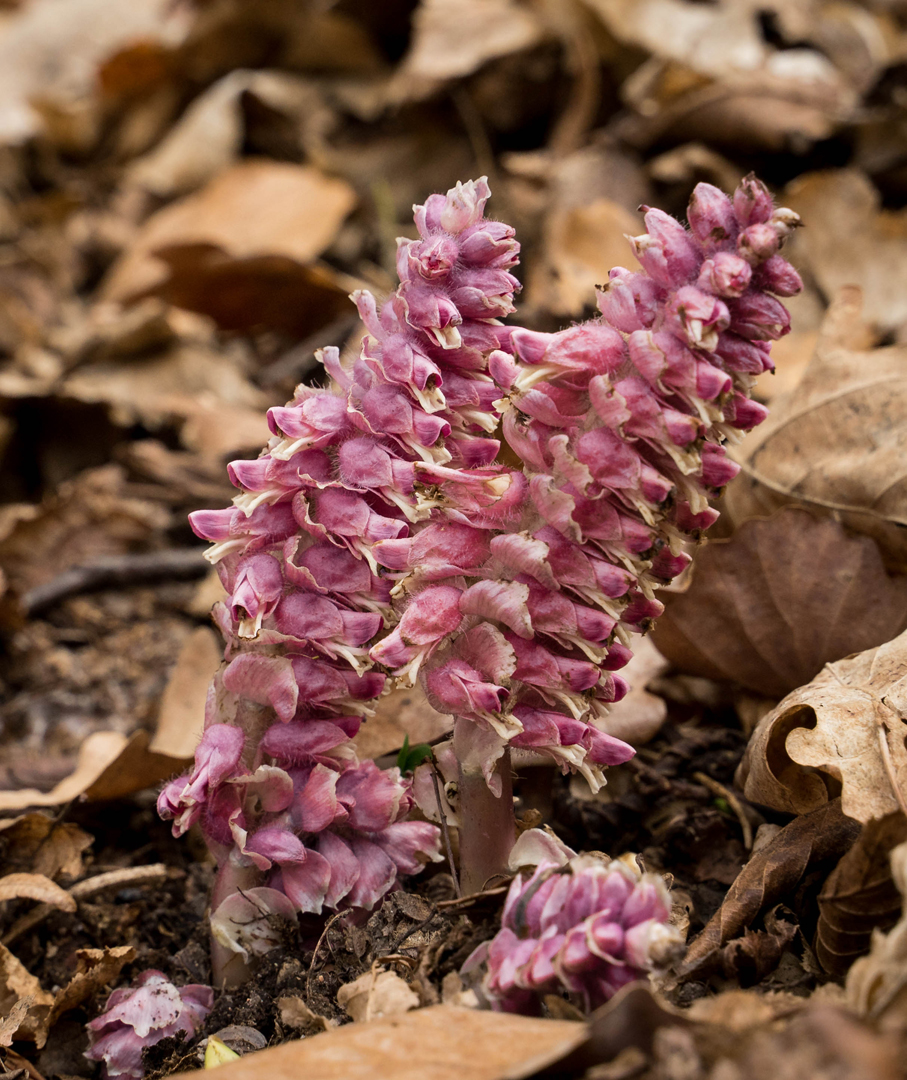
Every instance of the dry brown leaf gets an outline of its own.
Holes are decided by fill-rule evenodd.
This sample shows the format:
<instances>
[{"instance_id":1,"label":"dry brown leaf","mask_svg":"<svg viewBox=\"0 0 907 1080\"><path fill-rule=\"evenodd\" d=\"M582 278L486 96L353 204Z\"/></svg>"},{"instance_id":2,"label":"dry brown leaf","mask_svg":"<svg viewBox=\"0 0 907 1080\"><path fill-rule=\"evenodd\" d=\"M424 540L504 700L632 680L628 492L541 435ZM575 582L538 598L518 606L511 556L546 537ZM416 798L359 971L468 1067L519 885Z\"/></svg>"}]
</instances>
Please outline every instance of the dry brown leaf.
<instances>
[{"instance_id":1,"label":"dry brown leaf","mask_svg":"<svg viewBox=\"0 0 907 1080\"><path fill-rule=\"evenodd\" d=\"M124 471L116 465L107 465L83 473L59 486L53 496L39 506L5 506L5 521L0 521L0 563L12 590L20 594L49 581L64 570L102 556L120 554L132 550L168 524L168 515L159 505L127 496Z\"/></svg>"},{"instance_id":2,"label":"dry brown leaf","mask_svg":"<svg viewBox=\"0 0 907 1080\"><path fill-rule=\"evenodd\" d=\"M840 801L835 800L817 810L791 821L769 843L750 859L730 888L721 906L700 934L689 946L681 970L684 975L704 973L721 963L723 948L749 926L763 909L792 894L808 868L837 854L856 838L860 827L842 813Z\"/></svg>"},{"instance_id":3,"label":"dry brown leaf","mask_svg":"<svg viewBox=\"0 0 907 1080\"><path fill-rule=\"evenodd\" d=\"M64 381L59 391L62 396L89 403L99 402L108 405L115 422L124 426L140 422L152 429L172 420L194 418L203 408L226 408L250 413L262 423L267 400L248 380L236 365L212 348L192 343L177 343L169 348L140 358L108 359L78 369Z\"/></svg>"},{"instance_id":4,"label":"dry brown leaf","mask_svg":"<svg viewBox=\"0 0 907 1080\"><path fill-rule=\"evenodd\" d=\"M342 985L337 992L337 1002L352 1018L354 1022L368 1022L403 1014L419 1007L420 998L401 977L391 971L371 970L352 982Z\"/></svg>"},{"instance_id":5,"label":"dry brown leaf","mask_svg":"<svg viewBox=\"0 0 907 1080\"><path fill-rule=\"evenodd\" d=\"M26 1000L29 1004L24 1012L19 1005L17 1012L22 1014L14 1032L3 1035L0 1045L9 1045L14 1039L34 1041L39 1035L54 1002L54 995L43 990L37 978L30 974L18 959L4 946L0 944L0 1015L9 1015L21 1001Z\"/></svg>"},{"instance_id":6,"label":"dry brown leaf","mask_svg":"<svg viewBox=\"0 0 907 1080\"><path fill-rule=\"evenodd\" d=\"M209 627L198 627L187 639L181 650L163 695L155 734L149 748L152 753L162 754L175 759L189 759L193 757L204 727L205 707L208 689L213 675L221 661L223 652L216 634Z\"/></svg>"},{"instance_id":7,"label":"dry brown leaf","mask_svg":"<svg viewBox=\"0 0 907 1080\"><path fill-rule=\"evenodd\" d=\"M540 1019L451 1007L441 1005L364 1025L354 1024L256 1053L221 1067L221 1080L298 1080L374 1080L385 1077L399 1080L482 1080L503 1080L507 1077L532 1075L527 1066L538 1059L559 1058L586 1039L586 1026L569 1021Z\"/></svg>"},{"instance_id":8,"label":"dry brown leaf","mask_svg":"<svg viewBox=\"0 0 907 1080\"><path fill-rule=\"evenodd\" d=\"M614 121L611 132L631 146L647 148L666 140L704 141L713 146L731 149L780 151L829 137L841 123L851 117L855 103L853 91L819 59L823 78L811 79L817 54L787 51L783 55L799 62L802 71L789 70L790 60L771 64L753 73L738 72L715 81L673 61L644 63L624 84L623 95L635 109Z\"/></svg>"},{"instance_id":9,"label":"dry brown leaf","mask_svg":"<svg viewBox=\"0 0 907 1080\"><path fill-rule=\"evenodd\" d=\"M131 164L126 179L161 197L172 197L198 188L240 157L245 133L245 122L242 104L244 95L250 94L273 110L296 119L318 112L321 98L312 84L298 77L282 72L258 71L239 69L230 72L198 96L154 149Z\"/></svg>"},{"instance_id":10,"label":"dry brown leaf","mask_svg":"<svg viewBox=\"0 0 907 1080\"><path fill-rule=\"evenodd\" d=\"M170 275L152 290L171 303L208 316L224 329L249 333L267 330L280 331L296 339L305 338L350 311L349 293L360 284L325 265L307 266L288 256L271 254L235 258L216 246L202 243L171 244L155 251L158 259L167 266Z\"/></svg>"},{"instance_id":11,"label":"dry brown leaf","mask_svg":"<svg viewBox=\"0 0 907 1080\"><path fill-rule=\"evenodd\" d=\"M53 906L70 913L76 912L76 903L72 896L49 878L36 873L12 873L0 877L0 901L25 898L36 900Z\"/></svg>"},{"instance_id":12,"label":"dry brown leaf","mask_svg":"<svg viewBox=\"0 0 907 1080\"><path fill-rule=\"evenodd\" d=\"M661 59L670 59L686 65L704 75L719 76L739 71L751 71L765 64L771 51L760 32L755 10L744 4L700 4L674 0L585 0L586 4L597 14L607 28L619 41L636 46Z\"/></svg>"},{"instance_id":13,"label":"dry brown leaf","mask_svg":"<svg viewBox=\"0 0 907 1080\"><path fill-rule=\"evenodd\" d=\"M907 840L907 820L899 809L884 818L867 823L853 847L844 855L824 884L818 900L820 912L815 948L816 956L826 971L837 976L845 975L855 959L869 950L871 932L876 929L888 930L896 923L901 907L901 898L891 876L890 859L893 847Z\"/></svg>"},{"instance_id":14,"label":"dry brown leaf","mask_svg":"<svg viewBox=\"0 0 907 1080\"><path fill-rule=\"evenodd\" d=\"M307 264L332 242L343 220L357 202L355 192L345 181L327 176L314 167L266 160L247 160L225 169L201 190L158 211L143 226L133 244L112 269L102 288L103 299L124 301L161 285L168 278L163 266L154 257L155 251L175 245L204 245L220 249L232 259L272 256Z\"/></svg>"},{"instance_id":15,"label":"dry brown leaf","mask_svg":"<svg viewBox=\"0 0 907 1080\"><path fill-rule=\"evenodd\" d=\"M44 1046L51 1028L59 1017L80 1004L118 976L123 967L135 958L137 952L130 946L121 946L107 949L80 949L75 952L77 963L75 974L65 986L54 995L43 991L37 981L27 974L21 964L4 946L0 946L0 1012L8 1012L19 1020L15 1028L9 1024L0 1031L0 1045L10 1045L3 1038L26 1040L36 1043L39 1049ZM15 1004L8 1002L15 995Z\"/></svg>"},{"instance_id":16,"label":"dry brown leaf","mask_svg":"<svg viewBox=\"0 0 907 1080\"><path fill-rule=\"evenodd\" d=\"M23 997L16 1001L0 1019L0 1047L9 1047L14 1039L27 1014L32 1002L32 997Z\"/></svg>"},{"instance_id":17,"label":"dry brown leaf","mask_svg":"<svg viewBox=\"0 0 907 1080\"><path fill-rule=\"evenodd\" d=\"M836 169L799 176L784 189L783 202L798 212L807 226L794 238L786 255L799 267L808 269L828 297L834 296L843 286L856 285L862 288L864 297L863 316L882 333L898 328L907 320L907 211L882 210L879 194L868 177L857 169Z\"/></svg>"},{"instance_id":18,"label":"dry brown leaf","mask_svg":"<svg viewBox=\"0 0 907 1080\"><path fill-rule=\"evenodd\" d=\"M36 812L0 822L0 838L4 845L4 864L10 866L27 866L35 873L53 879L60 875L74 879L81 875L84 868L82 854L93 842L93 838L72 822L59 822L45 813Z\"/></svg>"},{"instance_id":19,"label":"dry brown leaf","mask_svg":"<svg viewBox=\"0 0 907 1080\"><path fill-rule=\"evenodd\" d=\"M876 1021L884 1028L893 1028L901 1032L907 1029L907 843L902 843L892 850L890 858L892 877L904 903L900 920L887 936L875 930L869 955L858 959L849 970L846 983L847 1004L859 1014Z\"/></svg>"},{"instance_id":20,"label":"dry brown leaf","mask_svg":"<svg viewBox=\"0 0 907 1080\"><path fill-rule=\"evenodd\" d=\"M0 137L4 144L20 142L40 131L40 119L33 107L39 96L47 106L53 102L59 109L84 107L97 90L95 79L99 64L117 50L138 39L152 40L163 35L167 15L174 11L167 0L32 0L14 15L6 17L0 31ZM180 19L172 22L172 30L178 30ZM87 121L96 121L100 117L90 114ZM87 131L94 133L93 124Z\"/></svg>"},{"instance_id":21,"label":"dry brown leaf","mask_svg":"<svg viewBox=\"0 0 907 1080\"><path fill-rule=\"evenodd\" d=\"M638 264L625 237L639 232L641 227L639 217L617 203L600 197L584 207L555 207L547 218L543 241L544 260L537 260L527 285L528 301L559 314L578 315L595 302L594 286L606 282L611 268L620 265L638 270Z\"/></svg>"},{"instance_id":22,"label":"dry brown leaf","mask_svg":"<svg viewBox=\"0 0 907 1080\"><path fill-rule=\"evenodd\" d=\"M103 801L123 797L156 785L172 776L185 765L186 760L150 752L148 732L140 731L129 737L114 731L98 731L89 735L81 745L75 770L49 792L32 789L0 792L0 810L19 810L29 807L58 806L80 797L93 801Z\"/></svg>"},{"instance_id":23,"label":"dry brown leaf","mask_svg":"<svg viewBox=\"0 0 907 1080\"><path fill-rule=\"evenodd\" d=\"M130 946L117 946L110 948L89 948L76 950L75 957L77 962L75 974L65 986L56 993L43 1030L38 1032L38 1047L42 1046L52 1026L61 1015L79 1005L107 985L115 980L124 966L136 958L136 950Z\"/></svg>"},{"instance_id":24,"label":"dry brown leaf","mask_svg":"<svg viewBox=\"0 0 907 1080\"><path fill-rule=\"evenodd\" d=\"M891 569L907 566L907 482L903 464L907 457L907 403L906 346L893 346L870 350L858 343L865 340L859 289L844 289L829 310L816 353L796 390L743 445L738 456L744 471L728 487L725 504L733 522L768 513L787 503L797 502L824 513L835 513L848 527L876 538Z\"/></svg>"},{"instance_id":25,"label":"dry brown leaf","mask_svg":"<svg viewBox=\"0 0 907 1080\"><path fill-rule=\"evenodd\" d=\"M750 740L737 776L748 800L783 812L804 813L822 806L840 787L844 814L864 823L890 814L903 805L907 789L907 754L903 716L907 716L907 631L885 645L827 665L816 679L788 696L759 723Z\"/></svg>"},{"instance_id":26,"label":"dry brown leaf","mask_svg":"<svg viewBox=\"0 0 907 1080\"><path fill-rule=\"evenodd\" d=\"M907 626L907 576L891 577L886 573L876 543L867 537L851 537L831 518L818 518L805 510L788 506L769 519L747 520L729 540L713 542L698 553L686 591L664 593L665 613L657 622L652 637L658 649L682 671L710 678L732 680L765 696L781 697L812 679L826 663L886 642Z\"/></svg>"},{"instance_id":27,"label":"dry brown leaf","mask_svg":"<svg viewBox=\"0 0 907 1080\"><path fill-rule=\"evenodd\" d=\"M511 0L422 0L413 15L413 41L395 79L399 95L405 86L411 93L422 86L433 87L440 81L469 75L490 60L529 48L544 38L544 26L530 8Z\"/></svg>"},{"instance_id":28,"label":"dry brown leaf","mask_svg":"<svg viewBox=\"0 0 907 1080\"><path fill-rule=\"evenodd\" d=\"M410 689L398 689L377 700L374 715L363 724L356 736L357 752L363 757L376 758L399 749L408 735L410 745L433 742L452 731L453 717L438 712L430 705L421 686L417 685Z\"/></svg>"}]
</instances>

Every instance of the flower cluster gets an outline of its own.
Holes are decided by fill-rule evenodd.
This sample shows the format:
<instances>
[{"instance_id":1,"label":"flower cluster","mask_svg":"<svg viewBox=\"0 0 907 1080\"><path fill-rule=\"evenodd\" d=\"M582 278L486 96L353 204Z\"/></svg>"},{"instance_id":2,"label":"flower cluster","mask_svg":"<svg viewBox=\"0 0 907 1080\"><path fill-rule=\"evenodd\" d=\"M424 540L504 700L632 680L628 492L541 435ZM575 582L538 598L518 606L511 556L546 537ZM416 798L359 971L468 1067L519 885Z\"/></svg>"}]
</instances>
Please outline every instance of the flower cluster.
<instances>
[{"instance_id":1,"label":"flower cluster","mask_svg":"<svg viewBox=\"0 0 907 1080\"><path fill-rule=\"evenodd\" d=\"M587 1012L602 1004L624 986L669 963L683 944L683 935L670 924L671 899L661 876L641 872L630 858L610 861L599 856L577 856L564 865L545 860L528 876L516 875L506 898L501 929L491 941L482 944L464 964L464 973L486 965L480 990L496 1010L529 1014L538 1013L543 995L565 991Z\"/></svg>"},{"instance_id":2,"label":"flower cluster","mask_svg":"<svg viewBox=\"0 0 907 1080\"><path fill-rule=\"evenodd\" d=\"M481 181L429 199L415 214L421 239L399 243L400 287L380 309L365 291L354 297L369 331L356 364L345 370L335 349L320 355L333 380L329 390L300 387L293 402L268 414L273 436L261 458L231 463L228 473L241 492L229 510L196 512L190 519L197 534L213 542L208 556L217 565L229 598L215 613L227 642L227 666L215 680L194 772L167 785L158 804L178 835L198 820L224 868L215 899L225 901L238 887L278 890L301 912L319 912L324 904L371 908L393 885L398 873L414 873L426 859L438 859L438 831L428 823L403 821L413 801L399 773L358 762L351 739L387 681L368 648L396 619L391 593L393 581L382 573L378 544L403 538L434 513L436 502L418 478L417 465L429 463L461 469L490 464L500 444L487 436L497 423L490 405L499 392L486 372L488 355L498 344L496 317L510 313L517 280L509 273L518 253L512 229L481 216L489 189Z\"/></svg>"},{"instance_id":3,"label":"flower cluster","mask_svg":"<svg viewBox=\"0 0 907 1080\"><path fill-rule=\"evenodd\" d=\"M603 767L629 759L633 748L607 733L607 707L628 689L617 672L630 658L629 641L663 610L653 593L690 561L684 547L716 517L707 500L736 473L722 444L761 421L765 411L748 397L756 375L770 367L770 342L788 330L787 312L775 297L795 294L800 280L777 250L798 219L788 210L775 210L765 187L750 177L731 199L709 185L698 185L688 211L689 229L656 209L646 211L647 233L631 241L642 271L615 270L599 298L601 317L554 335L505 326L498 320L512 311L517 251L512 229L483 217L489 190L483 179L431 197L415 211L419 239L399 241L399 287L380 308L366 291L354 296L367 330L358 359L345 365L334 348L319 354L332 382L326 389L301 386L289 406L269 410L272 439L258 460L231 463L230 478L241 490L231 509L193 513L192 528L208 541L229 598L215 613L227 642L225 668L215 681L195 770L167 786L158 805L178 833L198 820L222 865L217 903L241 889L283 894L296 910L318 912L324 904L371 908L402 874L439 855L435 827L405 820L413 795L400 775L357 760L351 740L378 694L419 678L435 708L458 717L454 747L463 770L500 797L509 746L541 753L600 786ZM490 865L472 875L473 885L486 881ZM501 461L500 431L513 453Z\"/></svg>"},{"instance_id":4,"label":"flower cluster","mask_svg":"<svg viewBox=\"0 0 907 1080\"><path fill-rule=\"evenodd\" d=\"M110 996L102 1013L88 1024L89 1048L84 1055L91 1060L103 1062L102 1072L105 1077L138 1080L145 1075L141 1051L167 1037L181 1033L191 1038L198 1031L213 1006L214 992L210 987L194 984L178 988L158 970L149 969L139 977L135 987L118 988Z\"/></svg>"}]
</instances>

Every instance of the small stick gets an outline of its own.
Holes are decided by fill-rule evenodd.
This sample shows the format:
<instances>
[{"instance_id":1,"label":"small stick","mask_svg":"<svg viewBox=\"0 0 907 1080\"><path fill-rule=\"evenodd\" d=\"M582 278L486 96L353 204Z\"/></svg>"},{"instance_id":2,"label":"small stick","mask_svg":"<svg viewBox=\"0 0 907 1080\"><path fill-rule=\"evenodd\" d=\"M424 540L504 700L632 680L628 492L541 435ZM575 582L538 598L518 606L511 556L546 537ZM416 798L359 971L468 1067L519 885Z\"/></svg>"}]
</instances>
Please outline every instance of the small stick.
<instances>
[{"instance_id":1,"label":"small stick","mask_svg":"<svg viewBox=\"0 0 907 1080\"><path fill-rule=\"evenodd\" d=\"M306 998L310 997L310 982L317 956L321 946L329 930L333 924L348 912L340 911L331 916L326 923L323 931L316 944L306 977Z\"/></svg>"},{"instance_id":2,"label":"small stick","mask_svg":"<svg viewBox=\"0 0 907 1080\"><path fill-rule=\"evenodd\" d=\"M25 615L30 617L38 615L71 596L114 586L124 586L170 578L184 580L205 576L209 567L203 556L204 549L192 547L103 557L65 571L46 583L35 587L21 596L20 605Z\"/></svg>"},{"instance_id":3,"label":"small stick","mask_svg":"<svg viewBox=\"0 0 907 1080\"><path fill-rule=\"evenodd\" d=\"M430 766L432 779L440 821L441 829L445 844L448 861L456 895L458 899L462 896L452 850L446 816L442 806L438 776L434 761L432 759Z\"/></svg>"},{"instance_id":4,"label":"small stick","mask_svg":"<svg viewBox=\"0 0 907 1080\"><path fill-rule=\"evenodd\" d=\"M482 899L504 894L508 891L509 885L493 888L459 897L453 900L439 901L437 905L438 909L446 909L455 907L464 906L477 902Z\"/></svg>"},{"instance_id":5,"label":"small stick","mask_svg":"<svg viewBox=\"0 0 907 1080\"><path fill-rule=\"evenodd\" d=\"M725 799L739 821L742 830L744 847L748 850L752 849L753 839L752 827L738 798L726 787L705 774L697 771L692 774L693 778L715 795Z\"/></svg>"}]
</instances>

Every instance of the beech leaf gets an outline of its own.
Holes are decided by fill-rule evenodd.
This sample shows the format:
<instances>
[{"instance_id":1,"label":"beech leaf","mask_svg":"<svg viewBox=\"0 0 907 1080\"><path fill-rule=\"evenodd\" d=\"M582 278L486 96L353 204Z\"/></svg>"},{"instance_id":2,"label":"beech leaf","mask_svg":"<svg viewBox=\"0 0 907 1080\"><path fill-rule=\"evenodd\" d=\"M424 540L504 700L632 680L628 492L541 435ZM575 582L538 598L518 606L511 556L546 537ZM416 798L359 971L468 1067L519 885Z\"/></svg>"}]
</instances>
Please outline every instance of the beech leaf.
<instances>
[{"instance_id":1,"label":"beech leaf","mask_svg":"<svg viewBox=\"0 0 907 1080\"><path fill-rule=\"evenodd\" d=\"M364 1024L352 1024L255 1053L220 1067L220 1080L297 1080L374 1080L378 1077L392 1077L396 1080L479 1080L496 1080L534 1075L537 1061L557 1060L587 1040L587 1026L570 1021L523 1017L440 1005Z\"/></svg>"},{"instance_id":2,"label":"beech leaf","mask_svg":"<svg viewBox=\"0 0 907 1080\"><path fill-rule=\"evenodd\" d=\"M810 867L834 855L854 841L859 831L858 825L842 814L840 801L836 800L810 813L792 820L763 848L752 857L731 886L721 906L689 948L681 969L683 975L704 972L723 963L722 949L750 925L761 910L790 895Z\"/></svg>"},{"instance_id":3,"label":"beech leaf","mask_svg":"<svg viewBox=\"0 0 907 1080\"><path fill-rule=\"evenodd\" d=\"M818 898L820 914L817 930L815 953L825 970L834 975L844 975L856 958L869 950L870 936L875 928L888 930L897 922L902 900L891 875L890 856L893 848L907 839L907 821L900 810L881 819L867 823L853 846L841 859L826 881Z\"/></svg>"},{"instance_id":4,"label":"beech leaf","mask_svg":"<svg viewBox=\"0 0 907 1080\"><path fill-rule=\"evenodd\" d=\"M826 666L814 680L786 697L756 726L737 775L748 800L784 812L805 813L826 803L841 785L843 813L863 823L883 817L899 808L907 791L907 754L903 716L907 716L907 631L886 644Z\"/></svg>"},{"instance_id":5,"label":"beech leaf","mask_svg":"<svg viewBox=\"0 0 907 1080\"><path fill-rule=\"evenodd\" d=\"M907 626L907 577L892 578L886 573L876 544L870 538L849 536L837 521L815 517L804 509L787 507L771 518L746 521L729 540L713 542L698 553L689 585L683 593L662 593L666 611L656 624L652 637L659 650L684 672L717 679L730 679L765 696L781 697L815 677L824 664L888 641Z\"/></svg>"},{"instance_id":6,"label":"beech leaf","mask_svg":"<svg viewBox=\"0 0 907 1080\"><path fill-rule=\"evenodd\" d=\"M724 502L733 523L769 513L792 501L826 513L833 513L848 527L877 539L890 569L907 567L907 400L907 345L867 349L861 320L862 298L858 287L843 288L829 309L814 356L795 391L784 402L776 405L767 421L741 447L743 472L729 485Z\"/></svg>"}]
</instances>

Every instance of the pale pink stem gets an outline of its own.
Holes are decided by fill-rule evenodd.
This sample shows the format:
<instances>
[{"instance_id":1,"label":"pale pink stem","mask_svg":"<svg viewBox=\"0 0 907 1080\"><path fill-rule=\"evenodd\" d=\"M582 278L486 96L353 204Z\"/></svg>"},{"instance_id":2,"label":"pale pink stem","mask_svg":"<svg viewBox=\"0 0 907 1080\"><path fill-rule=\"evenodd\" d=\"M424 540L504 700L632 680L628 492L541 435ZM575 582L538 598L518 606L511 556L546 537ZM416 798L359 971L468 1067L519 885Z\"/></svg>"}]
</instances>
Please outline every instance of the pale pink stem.
<instances>
[{"instance_id":1,"label":"pale pink stem","mask_svg":"<svg viewBox=\"0 0 907 1080\"><path fill-rule=\"evenodd\" d=\"M241 955L218 942L212 935L211 941L212 983L216 988L235 988L248 980L251 968ZM230 896L261 884L262 874L256 867L238 867L228 858L220 867L214 883L211 898L211 912L216 911L219 905Z\"/></svg>"},{"instance_id":2,"label":"pale pink stem","mask_svg":"<svg viewBox=\"0 0 907 1080\"><path fill-rule=\"evenodd\" d=\"M454 748L458 761L458 811L459 823L460 885L464 895L480 892L495 877L507 874L508 857L515 841L515 823L512 792L512 778L509 748L505 749L495 768L501 782L501 793L498 797L491 791L482 772L480 755L472 752L472 744L479 730L473 722L465 719L457 719L454 730Z\"/></svg>"}]
</instances>

